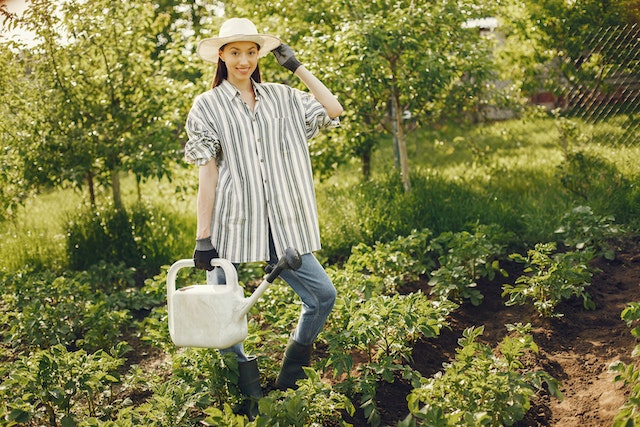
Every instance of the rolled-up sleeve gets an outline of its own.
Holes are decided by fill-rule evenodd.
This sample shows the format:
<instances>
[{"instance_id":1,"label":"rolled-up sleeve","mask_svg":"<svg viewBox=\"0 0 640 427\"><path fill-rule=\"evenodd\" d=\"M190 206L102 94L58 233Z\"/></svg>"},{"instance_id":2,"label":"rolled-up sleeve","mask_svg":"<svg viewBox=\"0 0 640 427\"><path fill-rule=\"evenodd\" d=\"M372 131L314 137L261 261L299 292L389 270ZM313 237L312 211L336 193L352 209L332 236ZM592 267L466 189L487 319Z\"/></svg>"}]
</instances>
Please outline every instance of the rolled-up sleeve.
<instances>
[{"instance_id":1,"label":"rolled-up sleeve","mask_svg":"<svg viewBox=\"0 0 640 427\"><path fill-rule=\"evenodd\" d=\"M204 165L213 159L219 162L222 153L221 146L219 139L215 132L211 127L204 124L201 117L196 110L197 106L195 104L188 116L186 124L186 131L188 136L188 140L185 145L185 150L184 157L186 162L200 166Z\"/></svg>"},{"instance_id":2,"label":"rolled-up sleeve","mask_svg":"<svg viewBox=\"0 0 640 427\"><path fill-rule=\"evenodd\" d=\"M319 101L318 101L309 93L302 92L302 101L304 106L306 127L306 133L307 139L310 139L317 135L321 129L325 129L338 127L340 123L339 118L330 119L326 110Z\"/></svg>"}]
</instances>

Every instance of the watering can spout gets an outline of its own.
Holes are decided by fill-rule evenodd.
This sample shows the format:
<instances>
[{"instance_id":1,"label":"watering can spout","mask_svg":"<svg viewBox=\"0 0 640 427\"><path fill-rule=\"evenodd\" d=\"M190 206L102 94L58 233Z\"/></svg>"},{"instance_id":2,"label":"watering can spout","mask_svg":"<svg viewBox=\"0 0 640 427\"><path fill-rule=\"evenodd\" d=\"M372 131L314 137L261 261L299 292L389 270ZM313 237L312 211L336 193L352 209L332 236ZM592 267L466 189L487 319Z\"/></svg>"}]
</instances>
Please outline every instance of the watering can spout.
<instances>
[{"instance_id":1,"label":"watering can spout","mask_svg":"<svg viewBox=\"0 0 640 427\"><path fill-rule=\"evenodd\" d=\"M285 254L280 258L275 266L269 272L267 276L260 285L245 301L240 311L240 315L241 317L246 315L272 282L285 270L297 270L301 265L301 259L300 255L296 249L290 247L285 250Z\"/></svg>"}]
</instances>

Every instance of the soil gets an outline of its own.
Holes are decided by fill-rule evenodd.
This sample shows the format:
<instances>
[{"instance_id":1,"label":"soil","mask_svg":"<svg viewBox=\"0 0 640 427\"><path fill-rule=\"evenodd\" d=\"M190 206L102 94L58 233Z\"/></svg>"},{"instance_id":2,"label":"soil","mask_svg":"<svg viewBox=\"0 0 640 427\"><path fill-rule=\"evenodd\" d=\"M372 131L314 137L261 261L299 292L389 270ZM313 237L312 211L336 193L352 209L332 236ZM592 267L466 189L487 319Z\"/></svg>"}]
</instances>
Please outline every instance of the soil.
<instances>
[{"instance_id":1,"label":"soil","mask_svg":"<svg viewBox=\"0 0 640 427\"><path fill-rule=\"evenodd\" d=\"M484 334L480 340L494 347L506 334L505 324L522 322L533 324L532 334L540 353L533 355L535 368L544 370L561 382L562 401L542 392L532 400L532 407L517 427L532 426L593 427L610 426L615 415L627 398L628 391L621 382L614 382L608 367L614 361L633 362L631 355L636 342L627 325L621 320L620 315L627 303L640 300L640 236L620 242L614 242L617 251L615 260L609 261L599 256L591 265L601 271L594 274L591 285L587 289L596 305L596 310L584 310L581 298L564 301L556 309L565 315L559 318L542 318L529 306L505 306L501 293L501 284L515 280L521 273L516 265L505 266L511 272L509 278L478 285L484 296L484 302L476 307L465 303L454 313L450 329L444 330L438 338L418 342L414 348L414 368L427 377L441 370L443 362L452 360L463 330L468 327L484 325ZM395 383L380 383L377 403L382 415L382 425L394 426L407 415L407 395L412 389L398 379ZM368 426L360 410L350 421L355 427ZM427 284L418 284L425 292L429 292Z\"/></svg>"}]
</instances>

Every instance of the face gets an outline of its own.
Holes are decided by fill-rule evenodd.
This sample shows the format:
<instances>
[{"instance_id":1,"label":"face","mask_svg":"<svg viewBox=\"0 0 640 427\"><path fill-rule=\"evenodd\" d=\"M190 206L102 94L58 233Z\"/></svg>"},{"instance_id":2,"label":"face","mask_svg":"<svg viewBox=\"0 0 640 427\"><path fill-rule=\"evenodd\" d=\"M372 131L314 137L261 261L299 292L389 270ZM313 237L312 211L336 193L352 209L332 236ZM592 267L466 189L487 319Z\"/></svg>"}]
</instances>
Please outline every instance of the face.
<instances>
[{"instance_id":1,"label":"face","mask_svg":"<svg viewBox=\"0 0 640 427\"><path fill-rule=\"evenodd\" d=\"M232 83L240 82L249 80L252 74L256 68L258 63L258 56L259 50L258 45L252 42L244 41L233 42L226 45L219 51L219 55L226 65L228 73L228 80Z\"/></svg>"}]
</instances>

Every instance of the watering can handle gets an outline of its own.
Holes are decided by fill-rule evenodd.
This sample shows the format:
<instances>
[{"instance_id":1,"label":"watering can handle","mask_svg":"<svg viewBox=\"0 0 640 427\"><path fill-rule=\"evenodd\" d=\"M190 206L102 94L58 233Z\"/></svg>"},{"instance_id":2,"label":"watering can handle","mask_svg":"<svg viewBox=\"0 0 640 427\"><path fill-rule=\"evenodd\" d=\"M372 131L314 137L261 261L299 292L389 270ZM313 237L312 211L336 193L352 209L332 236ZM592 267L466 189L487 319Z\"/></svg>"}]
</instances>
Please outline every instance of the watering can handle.
<instances>
[{"instance_id":1,"label":"watering can handle","mask_svg":"<svg viewBox=\"0 0 640 427\"><path fill-rule=\"evenodd\" d=\"M194 267L194 259L181 259L171 265L167 273L167 277L166 281L167 285L167 295L169 299L176 290L176 286L175 284L178 271L183 268ZM237 273L235 268L232 263L225 259L217 258L211 260L212 266L223 268L227 282L230 283L237 283Z\"/></svg>"}]
</instances>

